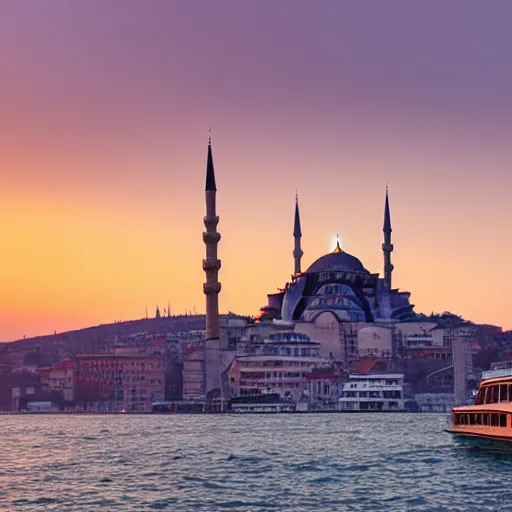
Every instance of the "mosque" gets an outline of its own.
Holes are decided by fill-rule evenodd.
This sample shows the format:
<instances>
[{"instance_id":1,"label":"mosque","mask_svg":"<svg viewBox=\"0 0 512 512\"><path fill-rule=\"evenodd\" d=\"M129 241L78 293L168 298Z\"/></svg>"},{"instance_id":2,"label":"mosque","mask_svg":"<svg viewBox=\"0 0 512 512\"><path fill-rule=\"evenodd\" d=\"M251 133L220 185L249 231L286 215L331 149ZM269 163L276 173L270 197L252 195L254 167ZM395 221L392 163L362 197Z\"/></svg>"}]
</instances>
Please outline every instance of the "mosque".
<instances>
[{"instance_id":1,"label":"mosque","mask_svg":"<svg viewBox=\"0 0 512 512\"><path fill-rule=\"evenodd\" d=\"M288 322L314 322L327 312L338 322L393 323L414 320L413 306L409 301L410 294L392 287L392 273L391 254L393 250L391 239L392 232L388 190L386 189L383 232L385 241L382 246L384 262L384 274L382 278L376 273L372 273L365 268L359 259L342 250L338 241L335 250L319 258L303 273L301 269L301 260L303 253L301 246L302 235L298 200L296 196L294 227L293 234L295 245L293 253L295 266L291 281L279 293L268 294L268 304L260 310L259 320L282 320Z\"/></svg>"},{"instance_id":2,"label":"mosque","mask_svg":"<svg viewBox=\"0 0 512 512\"><path fill-rule=\"evenodd\" d=\"M303 272L301 264L303 254L301 243L302 236L298 198L296 197L293 235L294 239L294 273L283 289L267 295L267 305L262 307L255 323L246 325L241 335L240 346L261 342L272 337L272 333L289 332L305 335L318 345L320 357L339 363L345 368L352 370L361 362L381 361L392 371L404 366L404 362L418 361L416 365L426 376L422 381L426 389L452 387L457 404L466 397L468 376L472 372L471 343L474 337L473 329L465 325L447 329L437 323L416 315L410 302L410 293L393 287L391 257L393 250L389 195L386 187L383 229L383 275L368 271L359 259L341 249L339 240L334 251L317 259ZM210 139L208 146L205 193L206 204L205 229L203 236L207 254L202 266L207 279L203 287L206 298L206 328L204 358L206 396L229 396L227 372L236 357L236 349L229 344L229 332L219 326L219 295L221 288L218 276L221 263L217 253L217 246L221 237L217 229L219 221L216 211L216 185Z\"/></svg>"}]
</instances>

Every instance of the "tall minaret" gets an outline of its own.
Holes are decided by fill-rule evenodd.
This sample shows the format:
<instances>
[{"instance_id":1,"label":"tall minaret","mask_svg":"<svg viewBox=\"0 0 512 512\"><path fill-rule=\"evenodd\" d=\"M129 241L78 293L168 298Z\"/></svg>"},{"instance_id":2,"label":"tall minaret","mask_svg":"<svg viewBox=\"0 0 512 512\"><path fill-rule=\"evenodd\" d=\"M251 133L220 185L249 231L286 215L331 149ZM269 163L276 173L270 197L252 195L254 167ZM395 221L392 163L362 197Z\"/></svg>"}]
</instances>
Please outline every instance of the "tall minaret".
<instances>
[{"instance_id":1,"label":"tall minaret","mask_svg":"<svg viewBox=\"0 0 512 512\"><path fill-rule=\"evenodd\" d=\"M203 234L203 240L206 246L206 259L203 260L203 269L206 275L206 281L203 286L203 290L206 296L206 340L215 339L219 339L219 316L218 295L221 289L221 285L218 281L218 272L221 266L221 262L217 257L217 245L221 237L220 233L217 232L217 226L219 218L216 214L216 187L210 136L208 145L206 179L205 191L206 201L206 215L204 219L206 230Z\"/></svg>"},{"instance_id":2,"label":"tall minaret","mask_svg":"<svg viewBox=\"0 0 512 512\"><path fill-rule=\"evenodd\" d=\"M386 184L386 196L385 201L384 222L383 228L384 236L384 244L383 242L382 247L384 258L384 281L387 289L391 289L392 283L392 272L394 267L391 262L391 253L393 250L393 246L391 242L391 235L392 231L391 224L389 202L388 191L388 187Z\"/></svg>"},{"instance_id":3,"label":"tall minaret","mask_svg":"<svg viewBox=\"0 0 512 512\"><path fill-rule=\"evenodd\" d=\"M295 266L294 274L301 274L301 259L303 255L303 252L301 248L301 240L302 234L301 230L299 210L298 199L298 194L296 194L295 216L294 221L294 229L293 233L294 239L294 249L293 253Z\"/></svg>"}]
</instances>

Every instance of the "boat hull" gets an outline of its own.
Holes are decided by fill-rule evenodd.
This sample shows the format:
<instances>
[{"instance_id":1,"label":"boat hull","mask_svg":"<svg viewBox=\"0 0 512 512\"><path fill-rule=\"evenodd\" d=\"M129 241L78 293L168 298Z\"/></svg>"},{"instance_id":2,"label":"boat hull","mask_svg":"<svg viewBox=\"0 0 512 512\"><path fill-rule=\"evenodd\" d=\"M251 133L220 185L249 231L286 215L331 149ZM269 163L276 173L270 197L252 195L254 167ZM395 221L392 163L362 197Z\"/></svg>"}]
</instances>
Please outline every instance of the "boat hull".
<instances>
[{"instance_id":1,"label":"boat hull","mask_svg":"<svg viewBox=\"0 0 512 512\"><path fill-rule=\"evenodd\" d=\"M447 430L447 432L453 434L455 439L465 444L474 445L483 445L494 446L498 445L502 446L506 445L512 449L512 437L471 432L464 432L453 430Z\"/></svg>"}]
</instances>

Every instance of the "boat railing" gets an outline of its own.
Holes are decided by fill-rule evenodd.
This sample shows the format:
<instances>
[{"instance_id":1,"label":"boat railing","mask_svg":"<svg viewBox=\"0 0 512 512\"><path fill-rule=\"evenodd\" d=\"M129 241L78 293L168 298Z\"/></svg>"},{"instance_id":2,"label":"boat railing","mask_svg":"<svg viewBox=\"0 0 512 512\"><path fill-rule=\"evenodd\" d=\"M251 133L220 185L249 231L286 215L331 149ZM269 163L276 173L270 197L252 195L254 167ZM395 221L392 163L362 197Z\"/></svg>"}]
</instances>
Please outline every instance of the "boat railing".
<instances>
[{"instance_id":1,"label":"boat railing","mask_svg":"<svg viewBox=\"0 0 512 512\"><path fill-rule=\"evenodd\" d=\"M494 369L486 370L482 371L482 380L493 378L505 377L509 377L512 376L512 368L505 368L501 369Z\"/></svg>"}]
</instances>

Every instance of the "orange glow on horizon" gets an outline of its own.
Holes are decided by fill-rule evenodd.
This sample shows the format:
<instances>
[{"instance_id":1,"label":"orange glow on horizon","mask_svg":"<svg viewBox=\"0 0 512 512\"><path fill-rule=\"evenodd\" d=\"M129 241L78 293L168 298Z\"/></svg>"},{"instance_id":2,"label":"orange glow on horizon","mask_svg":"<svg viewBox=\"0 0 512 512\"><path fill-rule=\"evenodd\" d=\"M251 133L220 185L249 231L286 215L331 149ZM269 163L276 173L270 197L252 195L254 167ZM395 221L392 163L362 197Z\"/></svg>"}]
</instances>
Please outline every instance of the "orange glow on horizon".
<instances>
[{"instance_id":1,"label":"orange glow on horizon","mask_svg":"<svg viewBox=\"0 0 512 512\"><path fill-rule=\"evenodd\" d=\"M144 317L146 305L152 317L158 303L162 311L170 300L172 312L180 313L189 310L204 312L202 259L204 250L201 238L202 201L194 199L195 215L185 222L160 223L169 205L162 200L147 210L135 209L129 199L125 204L91 203L58 196L38 199L21 195L5 198L0 208L0 218L4 229L0 236L3 263L0 272L4 292L0 298L0 309L5 315L2 325L2 340L63 331L110 322ZM468 254L464 244L472 244L469 236L454 240L449 232L431 231L426 225L420 234L407 213L407 200L395 192L392 205L394 254L394 285L411 292L411 300L419 312L450 310L474 321L506 324L505 307L508 292L489 286L488 279L494 272L496 280L507 265L505 253L493 255L496 266L483 275L473 270L483 264L480 259L484 254L474 251ZM220 296L221 311L255 315L266 300L266 294L273 292L288 280L293 269L291 223L294 202L267 215L277 221L272 230L253 231L244 229L244 225L258 225L259 216L250 210L237 213L236 197L233 205L226 188L219 185L219 231L224 235L218 248L223 264L220 274L223 290ZM352 241L347 251L358 257L371 272L381 272L382 258L380 247L381 204L375 204L361 219L356 219L347 234ZM325 241L331 228L322 222L325 209L318 205L313 194L304 195L301 203L303 230L303 270L325 252ZM219 182L225 181L219 164L216 174ZM245 206L260 204L256 194ZM467 293L473 286L480 293ZM376 191L374 201L382 203ZM473 283L468 285L467 276L472 276ZM427 243L429 239L436 239L436 244Z\"/></svg>"}]
</instances>

